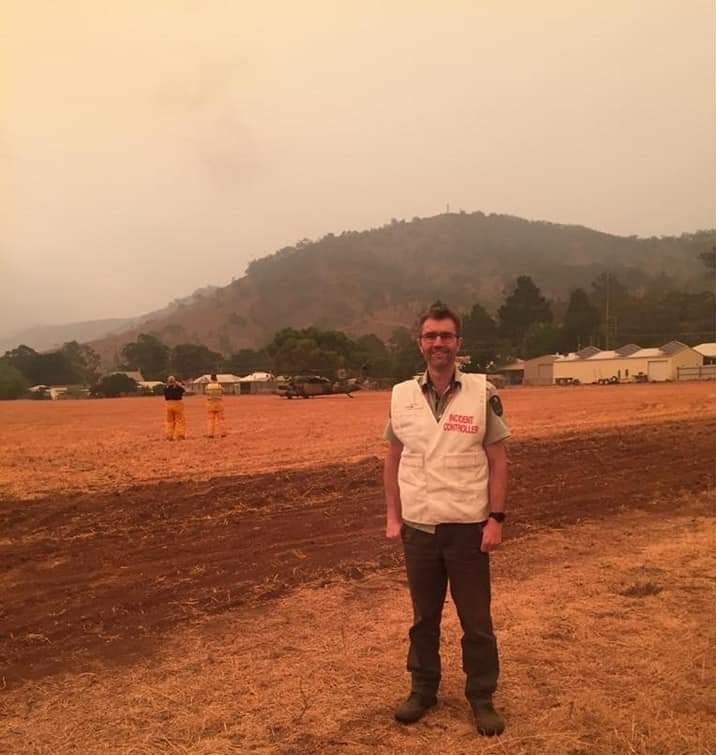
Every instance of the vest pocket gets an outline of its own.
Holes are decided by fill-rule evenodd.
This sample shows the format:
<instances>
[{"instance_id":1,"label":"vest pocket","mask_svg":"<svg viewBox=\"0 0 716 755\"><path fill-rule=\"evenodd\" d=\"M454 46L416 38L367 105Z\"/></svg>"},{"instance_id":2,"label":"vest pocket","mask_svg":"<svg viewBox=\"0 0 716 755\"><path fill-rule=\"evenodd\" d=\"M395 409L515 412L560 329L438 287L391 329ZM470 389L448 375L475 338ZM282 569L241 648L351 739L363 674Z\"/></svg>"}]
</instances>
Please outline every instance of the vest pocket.
<instances>
[{"instance_id":1,"label":"vest pocket","mask_svg":"<svg viewBox=\"0 0 716 755\"><path fill-rule=\"evenodd\" d=\"M479 461L478 453L470 452L463 452L461 453L449 453L445 455L443 468L444 479L447 487L460 490L465 494L471 491L470 495L475 492L478 479Z\"/></svg>"},{"instance_id":2,"label":"vest pocket","mask_svg":"<svg viewBox=\"0 0 716 755\"><path fill-rule=\"evenodd\" d=\"M400 462L402 466L418 468L423 467L424 463L424 459L423 454L408 452L404 450L401 456Z\"/></svg>"},{"instance_id":3,"label":"vest pocket","mask_svg":"<svg viewBox=\"0 0 716 755\"><path fill-rule=\"evenodd\" d=\"M464 452L462 453L449 453L445 455L444 462L445 467L453 469L465 468L475 470L479 463L478 453L472 452Z\"/></svg>"}]
</instances>

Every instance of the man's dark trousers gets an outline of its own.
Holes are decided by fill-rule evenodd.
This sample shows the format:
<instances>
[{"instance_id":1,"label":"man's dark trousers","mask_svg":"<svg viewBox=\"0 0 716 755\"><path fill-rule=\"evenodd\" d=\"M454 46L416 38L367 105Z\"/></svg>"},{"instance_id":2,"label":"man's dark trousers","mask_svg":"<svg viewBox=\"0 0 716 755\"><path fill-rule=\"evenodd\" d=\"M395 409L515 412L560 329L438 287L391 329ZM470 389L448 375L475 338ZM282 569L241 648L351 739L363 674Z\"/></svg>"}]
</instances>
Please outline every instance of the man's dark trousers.
<instances>
[{"instance_id":1,"label":"man's dark trousers","mask_svg":"<svg viewBox=\"0 0 716 755\"><path fill-rule=\"evenodd\" d=\"M465 694L470 701L491 699L497 685L499 666L496 640L493 631L490 609L490 583L489 554L481 552L482 523L468 524L440 524L433 535L404 524L402 534L407 573L414 614L414 623L409 633L410 641L407 667L412 675L412 690L429 699L437 693L441 675L440 654L440 623L448 582L463 630L462 646L463 668L467 676Z\"/></svg>"}]
</instances>

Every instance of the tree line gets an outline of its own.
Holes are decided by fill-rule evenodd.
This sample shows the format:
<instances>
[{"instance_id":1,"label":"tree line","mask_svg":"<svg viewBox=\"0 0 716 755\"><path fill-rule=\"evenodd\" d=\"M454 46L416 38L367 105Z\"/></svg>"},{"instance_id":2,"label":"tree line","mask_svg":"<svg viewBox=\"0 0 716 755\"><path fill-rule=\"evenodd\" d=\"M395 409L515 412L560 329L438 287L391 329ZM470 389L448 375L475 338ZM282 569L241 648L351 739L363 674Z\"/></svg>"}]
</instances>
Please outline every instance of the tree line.
<instances>
[{"instance_id":1,"label":"tree line","mask_svg":"<svg viewBox=\"0 0 716 755\"><path fill-rule=\"evenodd\" d=\"M594 280L589 291L578 287L571 291L568 302L547 300L530 276L519 276L493 317L479 302L462 315L463 355L470 357L466 370L482 372L518 357L527 359L549 353L574 351L590 345L608 349L629 343L655 347L675 338L690 344L714 340L716 298L713 291L694 293L673 290L666 281L662 288L652 286L646 291L631 291L613 273L603 273ZM385 342L373 334L352 338L341 331L316 328L293 329L281 328L263 349L243 349L226 357L202 344L186 343L170 347L154 334L144 333L121 350L122 370L140 370L145 380L165 380L170 373L184 380L211 372L249 373L262 370L287 375L314 373L334 377L341 371L355 376L401 380L413 374L422 365L412 330L398 326ZM100 359L90 347L71 341L55 352L39 353L24 344L0 357L0 398L14 398L24 394L29 385L78 384L97 386L100 380ZM702 256L708 277L716 279L716 250Z\"/></svg>"}]
</instances>

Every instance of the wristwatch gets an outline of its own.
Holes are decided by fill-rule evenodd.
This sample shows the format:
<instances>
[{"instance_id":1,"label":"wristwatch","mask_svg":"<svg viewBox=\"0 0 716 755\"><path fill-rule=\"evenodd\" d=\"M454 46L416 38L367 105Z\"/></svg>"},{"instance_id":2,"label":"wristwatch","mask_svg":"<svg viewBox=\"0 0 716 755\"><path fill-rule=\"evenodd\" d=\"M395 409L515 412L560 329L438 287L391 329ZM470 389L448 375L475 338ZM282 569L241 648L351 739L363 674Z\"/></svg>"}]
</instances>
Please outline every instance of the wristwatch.
<instances>
[{"instance_id":1,"label":"wristwatch","mask_svg":"<svg viewBox=\"0 0 716 755\"><path fill-rule=\"evenodd\" d=\"M506 518L506 514L503 512L490 512L489 517L501 524L504 522Z\"/></svg>"}]
</instances>

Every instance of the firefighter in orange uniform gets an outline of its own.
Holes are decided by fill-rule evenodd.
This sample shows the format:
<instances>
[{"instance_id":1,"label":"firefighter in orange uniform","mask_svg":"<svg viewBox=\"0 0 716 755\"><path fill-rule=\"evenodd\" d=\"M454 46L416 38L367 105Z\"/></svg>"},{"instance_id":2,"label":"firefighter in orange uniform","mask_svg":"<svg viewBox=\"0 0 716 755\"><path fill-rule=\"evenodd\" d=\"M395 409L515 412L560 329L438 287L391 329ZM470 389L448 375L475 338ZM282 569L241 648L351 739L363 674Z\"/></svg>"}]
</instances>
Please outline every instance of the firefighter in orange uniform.
<instances>
[{"instance_id":1,"label":"firefighter in orange uniform","mask_svg":"<svg viewBox=\"0 0 716 755\"><path fill-rule=\"evenodd\" d=\"M178 382L174 376L168 376L167 383L164 392L166 410L165 421L165 431L167 440L185 440L185 425L183 395L185 391L184 387Z\"/></svg>"},{"instance_id":2,"label":"firefighter in orange uniform","mask_svg":"<svg viewBox=\"0 0 716 755\"><path fill-rule=\"evenodd\" d=\"M226 437L225 422L225 415L223 399L223 389L217 379L217 374L212 374L205 388L205 392L207 399L208 420L207 429L207 434L209 438L213 438L217 434L221 437Z\"/></svg>"}]
</instances>

